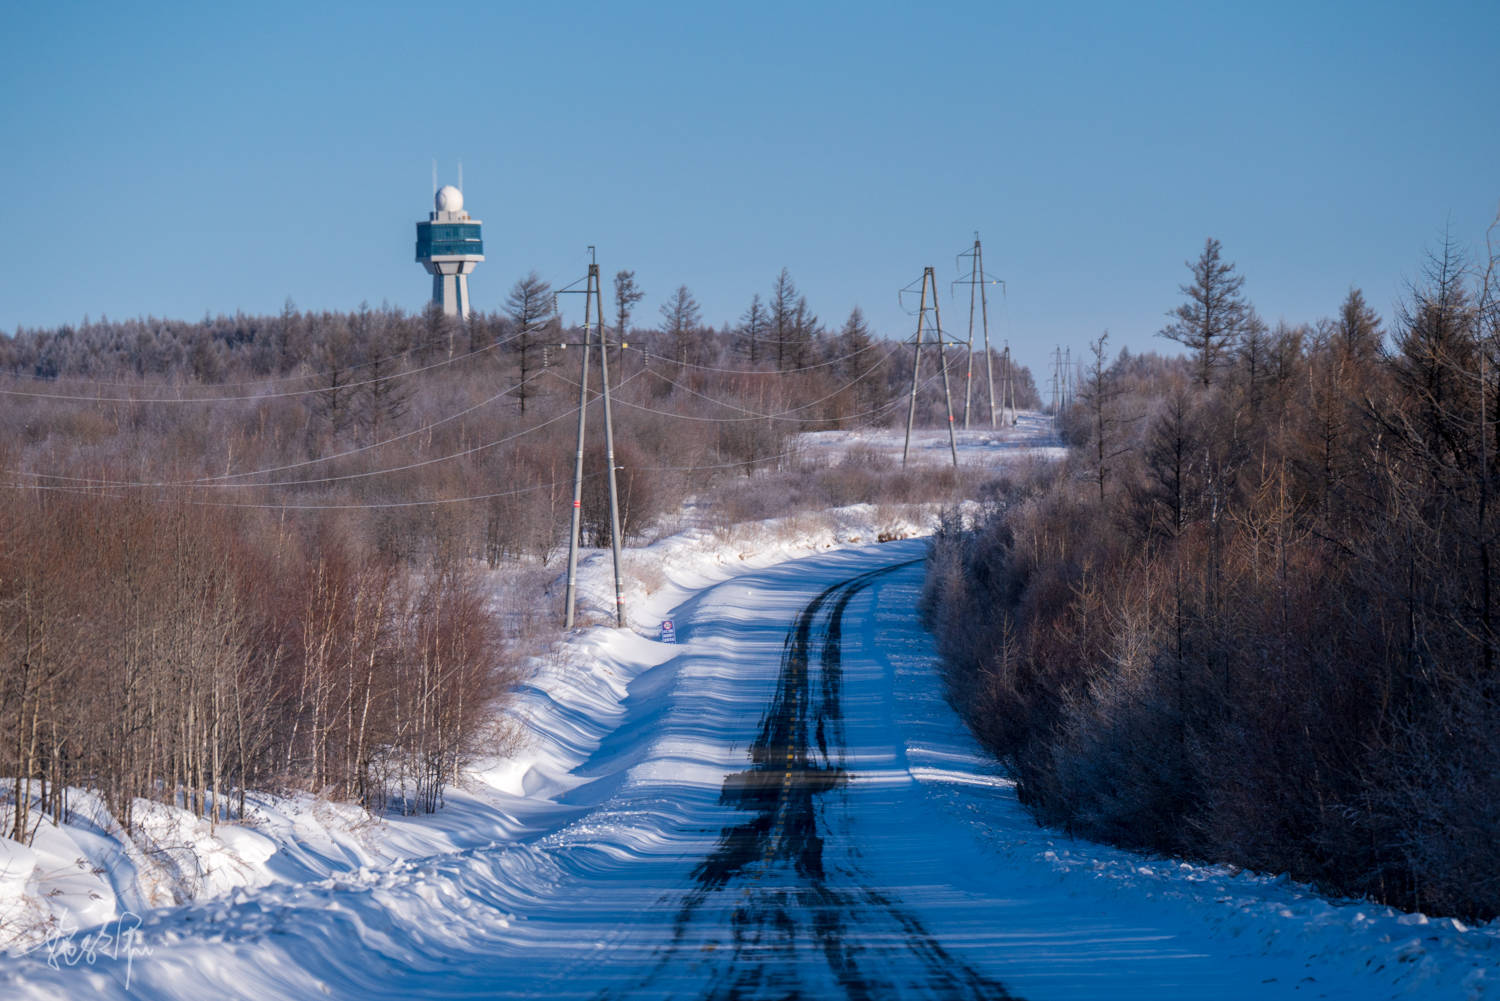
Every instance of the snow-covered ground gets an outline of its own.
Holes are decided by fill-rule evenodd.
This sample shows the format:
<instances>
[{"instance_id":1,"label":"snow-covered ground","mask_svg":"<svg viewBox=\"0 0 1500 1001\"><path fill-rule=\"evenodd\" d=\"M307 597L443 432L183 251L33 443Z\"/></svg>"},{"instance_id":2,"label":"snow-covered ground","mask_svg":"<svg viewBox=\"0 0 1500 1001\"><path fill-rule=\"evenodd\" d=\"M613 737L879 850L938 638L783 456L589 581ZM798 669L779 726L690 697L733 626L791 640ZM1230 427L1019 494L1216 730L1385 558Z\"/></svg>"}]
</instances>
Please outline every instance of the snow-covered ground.
<instances>
[{"instance_id":1,"label":"snow-covered ground","mask_svg":"<svg viewBox=\"0 0 1500 1001\"><path fill-rule=\"evenodd\" d=\"M960 465L993 465L1025 458L1045 460L1061 459L1066 456L1066 448L1054 431L1051 417L1038 412L1020 411L1013 425L991 428L975 420L967 430L957 423L952 444L945 429L922 428L912 431L907 462L913 465L950 465L955 449ZM906 442L904 427L810 432L798 435L798 446L805 456L833 462L857 449L900 463Z\"/></svg>"},{"instance_id":2,"label":"snow-covered ground","mask_svg":"<svg viewBox=\"0 0 1500 1001\"><path fill-rule=\"evenodd\" d=\"M198 846L211 871L201 877L126 847L102 825L48 831L31 851L0 841L0 904L67 918L17 956L0 957L0 997L513 997L806 996L1483 998L1499 995L1500 922L1479 928L1325 898L1282 879L1132 855L1038 829L942 698L930 640L915 621L923 540L873 544L873 537L922 531L931 512L861 507L723 532L689 531L626 555L632 629L580 630L543 661L512 708L528 735L519 753L479 763L437 816L380 820L312 798L257 801L262 824L209 834L188 817L159 812L161 842ZM611 597L608 554L590 554L581 575L586 618L602 619ZM672 617L679 642L660 643L656 627ZM166 898L211 895L183 906L158 907Z\"/></svg>"},{"instance_id":3,"label":"snow-covered ground","mask_svg":"<svg viewBox=\"0 0 1500 1001\"><path fill-rule=\"evenodd\" d=\"M314 880L340 873L535 835L559 814L543 775L567 776L593 745L558 745L572 723L558 718L552 691L571 684L598 638L586 633L540 658L520 697L505 712L527 737L517 753L480 760L446 796L447 805L437 816L372 816L361 808L305 794L288 797L253 791L247 797L249 823L211 825L185 810L139 799L136 804L137 833L127 837L99 797L86 790L70 791L71 819L61 827L34 815L36 833L29 847L0 837L0 957L65 941L78 930L129 920L154 908L223 896L234 889ZM837 547L928 533L935 507L866 504L717 529L703 513L685 512L681 530L648 546L624 550L625 597L631 625L641 635L654 634L662 618L694 592L738 573ZM579 622L605 623L613 620L613 573L607 551L585 551L579 570ZM834 461L856 444L900 456L901 431L883 430L848 437L842 444L812 434L817 456ZM1052 455L1043 417L1022 414L1022 427L1028 433L997 460ZM948 441L942 430L918 429L914 442ZM9 807L0 801L0 829L9 829ZM596 743L609 717L593 727ZM560 605L561 576L551 596ZM612 690L598 698L617 699L620 693Z\"/></svg>"},{"instance_id":4,"label":"snow-covered ground","mask_svg":"<svg viewBox=\"0 0 1500 1001\"><path fill-rule=\"evenodd\" d=\"M71 820L61 827L33 814L37 830L30 847L0 837L0 955L52 947L82 929L129 920L158 907L220 897L235 889L311 880L484 845L499 839L531 838L570 815L552 797L607 731L623 692L613 678L590 673L598 643L628 644L626 637L611 630L579 633L538 659L520 694L504 711L523 738L516 752L476 761L436 816L373 816L357 806L303 794L287 797L252 791L247 796L248 823L210 824L185 810L145 800L135 802L138 830L133 838L125 835L100 798L87 790L70 790ZM717 530L694 528L624 553L626 607L636 632L653 636L670 610L694 592L749 569L886 536L907 538L929 532L934 511L926 506L858 506ZM579 622L612 622L614 585L608 551L587 551L579 567ZM586 738L579 735L578 706L560 704L558 698L584 699L592 717ZM0 803L0 829L8 829L10 808ZM580 695L580 684L596 688Z\"/></svg>"}]
</instances>

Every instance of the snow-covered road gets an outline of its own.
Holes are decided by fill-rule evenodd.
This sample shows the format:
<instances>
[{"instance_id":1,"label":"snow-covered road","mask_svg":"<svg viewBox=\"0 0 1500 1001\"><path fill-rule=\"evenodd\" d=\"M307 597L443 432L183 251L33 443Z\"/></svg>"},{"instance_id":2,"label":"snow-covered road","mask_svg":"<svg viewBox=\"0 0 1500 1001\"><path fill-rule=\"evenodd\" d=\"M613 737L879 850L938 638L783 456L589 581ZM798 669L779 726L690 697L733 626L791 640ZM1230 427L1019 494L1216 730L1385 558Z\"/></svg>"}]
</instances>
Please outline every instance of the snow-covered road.
<instances>
[{"instance_id":1,"label":"snow-covered road","mask_svg":"<svg viewBox=\"0 0 1500 1001\"><path fill-rule=\"evenodd\" d=\"M1350 905L1333 905L1285 881L1132 856L1036 829L996 766L980 753L943 699L930 639L917 624L922 540L834 551L739 576L697 593L676 610L677 647L597 629L589 677L625 690L615 710L559 696L551 738L592 747L570 775L521 775L520 787L551 790L548 820L525 835L466 850L308 883L241 890L222 900L149 913L128 944L50 965L47 950L0 961L0 996L31 997L659 998L847 998L1484 997L1500 934Z\"/></svg>"}]
</instances>

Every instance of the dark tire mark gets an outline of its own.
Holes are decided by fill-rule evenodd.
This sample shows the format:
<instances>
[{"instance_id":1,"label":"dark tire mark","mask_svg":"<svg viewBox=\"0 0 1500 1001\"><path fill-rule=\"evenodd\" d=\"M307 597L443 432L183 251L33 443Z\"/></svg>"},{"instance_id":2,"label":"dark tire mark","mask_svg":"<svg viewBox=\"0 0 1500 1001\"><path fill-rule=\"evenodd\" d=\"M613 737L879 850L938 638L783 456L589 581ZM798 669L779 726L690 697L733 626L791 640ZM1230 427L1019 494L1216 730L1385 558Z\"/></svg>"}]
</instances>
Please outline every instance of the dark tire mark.
<instances>
[{"instance_id":1,"label":"dark tire mark","mask_svg":"<svg viewBox=\"0 0 1500 1001\"><path fill-rule=\"evenodd\" d=\"M799 972L809 949L819 953L847 999L861 1001L911 992L946 998L1015 999L1004 986L949 954L917 917L887 895L866 885L863 872L841 868L838 874L852 884L848 890L829 885L823 858L824 840L819 830L820 798L850 782L844 767L844 728L842 712L842 619L852 598L881 577L919 560L868 571L823 590L799 613L786 639L775 693L750 750L751 768L725 778L719 802L752 814L749 820L721 829L717 848L692 870L695 887L679 902L671 941L637 989L647 991L675 961L703 960L703 952L686 955L685 940L707 901L731 890L740 894L731 911L724 959L712 945L716 975L706 997L713 1001L808 997ZM924 977L917 983L895 983L880 973L902 954L918 959ZM808 678L815 623L828 606L819 659L819 683L815 689ZM877 947L865 945L857 931L876 925L892 930Z\"/></svg>"}]
</instances>

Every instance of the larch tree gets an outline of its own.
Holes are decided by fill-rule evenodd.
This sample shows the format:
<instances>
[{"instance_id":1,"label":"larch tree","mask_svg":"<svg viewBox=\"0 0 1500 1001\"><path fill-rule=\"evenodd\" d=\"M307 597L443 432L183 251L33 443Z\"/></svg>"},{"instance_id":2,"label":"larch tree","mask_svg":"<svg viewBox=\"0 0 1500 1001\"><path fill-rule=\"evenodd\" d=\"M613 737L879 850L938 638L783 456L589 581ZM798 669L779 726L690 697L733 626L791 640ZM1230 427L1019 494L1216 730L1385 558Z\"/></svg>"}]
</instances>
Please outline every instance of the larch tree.
<instances>
[{"instance_id":1,"label":"larch tree","mask_svg":"<svg viewBox=\"0 0 1500 1001\"><path fill-rule=\"evenodd\" d=\"M622 270L616 273L614 281L617 327L617 339L622 346L616 349L616 373L618 378L623 378L623 345L628 336L628 323L634 307L646 294L636 284L634 271Z\"/></svg>"},{"instance_id":2,"label":"larch tree","mask_svg":"<svg viewBox=\"0 0 1500 1001\"><path fill-rule=\"evenodd\" d=\"M753 367L761 361L761 344L769 325L769 316L757 292L741 317L739 325L736 329L736 347Z\"/></svg>"},{"instance_id":3,"label":"larch tree","mask_svg":"<svg viewBox=\"0 0 1500 1001\"><path fill-rule=\"evenodd\" d=\"M1337 325L1337 331L1340 343L1347 354L1361 362L1371 362L1379 352L1383 337L1380 317L1366 304L1361 289L1351 288L1341 307Z\"/></svg>"},{"instance_id":4,"label":"larch tree","mask_svg":"<svg viewBox=\"0 0 1500 1001\"><path fill-rule=\"evenodd\" d=\"M659 308L664 321L662 331L666 346L678 364L685 365L699 360L702 336L701 325L701 309L686 285L680 285L671 298Z\"/></svg>"},{"instance_id":5,"label":"larch tree","mask_svg":"<svg viewBox=\"0 0 1500 1001\"><path fill-rule=\"evenodd\" d=\"M535 352L541 341L536 327L553 313L553 296L551 286L533 271L515 283L506 299L506 309L515 328L515 340L513 346L519 365L519 379L517 393L520 412L525 413L528 392L528 380L536 367Z\"/></svg>"},{"instance_id":6,"label":"larch tree","mask_svg":"<svg viewBox=\"0 0 1500 1001\"><path fill-rule=\"evenodd\" d=\"M1220 241L1208 237L1202 254L1196 261L1186 263L1192 274L1192 281L1179 287L1188 300L1167 314L1172 320L1158 335L1180 343L1197 357L1197 380L1206 387L1212 384L1215 370L1222 365L1237 342L1251 316L1250 304L1240 295L1244 276L1236 275L1234 264L1222 261Z\"/></svg>"},{"instance_id":7,"label":"larch tree","mask_svg":"<svg viewBox=\"0 0 1500 1001\"><path fill-rule=\"evenodd\" d=\"M775 280L769 305L771 331L776 348L777 370L784 370L787 366L788 349L795 335L797 320L798 293L787 268L783 267Z\"/></svg>"},{"instance_id":8,"label":"larch tree","mask_svg":"<svg viewBox=\"0 0 1500 1001\"><path fill-rule=\"evenodd\" d=\"M860 307L856 305L851 311L837 338L835 350L838 359L836 369L841 381L852 384L858 414L863 415L874 409L885 380L883 360L874 349L873 339L867 322Z\"/></svg>"},{"instance_id":9,"label":"larch tree","mask_svg":"<svg viewBox=\"0 0 1500 1001\"><path fill-rule=\"evenodd\" d=\"M405 414L410 402L411 390L400 377L403 355L408 346L401 334L401 327L390 322L387 313L370 311L366 303L362 303L354 321L354 337L361 346L365 360L365 367L358 382L362 383L364 404L361 419L370 442L379 441L386 428L395 423Z\"/></svg>"},{"instance_id":10,"label":"larch tree","mask_svg":"<svg viewBox=\"0 0 1500 1001\"><path fill-rule=\"evenodd\" d=\"M1101 505L1105 502L1108 480L1116 472L1116 463L1131 450L1124 434L1126 421L1119 413L1118 399L1121 393L1113 367L1107 363L1105 347L1108 336L1107 330L1090 344L1091 361L1085 367L1079 400L1087 409L1090 427L1092 476L1097 486L1098 499Z\"/></svg>"},{"instance_id":11,"label":"larch tree","mask_svg":"<svg viewBox=\"0 0 1500 1001\"><path fill-rule=\"evenodd\" d=\"M1252 416L1258 413L1264 396L1265 386L1271 375L1272 366L1270 360L1273 336L1255 311L1251 309L1243 326L1242 335L1235 350L1239 370L1244 381L1245 395Z\"/></svg>"},{"instance_id":12,"label":"larch tree","mask_svg":"<svg viewBox=\"0 0 1500 1001\"><path fill-rule=\"evenodd\" d=\"M791 338L786 357L792 368L800 369L808 367L813 361L814 348L823 333L820 319L811 311L805 296L799 296L792 314Z\"/></svg>"},{"instance_id":13,"label":"larch tree","mask_svg":"<svg viewBox=\"0 0 1500 1001\"><path fill-rule=\"evenodd\" d=\"M317 341L318 349L314 357L321 370L321 382L317 398L317 409L335 435L339 434L351 425L355 416L354 406L358 391L356 386L359 349L347 319L343 315L328 319Z\"/></svg>"},{"instance_id":14,"label":"larch tree","mask_svg":"<svg viewBox=\"0 0 1500 1001\"><path fill-rule=\"evenodd\" d=\"M852 309L839 335L837 346L837 352L840 359L840 372L847 378L855 377L869 366L869 359L865 357L872 345L872 339L868 324L860 307L856 305Z\"/></svg>"}]
</instances>

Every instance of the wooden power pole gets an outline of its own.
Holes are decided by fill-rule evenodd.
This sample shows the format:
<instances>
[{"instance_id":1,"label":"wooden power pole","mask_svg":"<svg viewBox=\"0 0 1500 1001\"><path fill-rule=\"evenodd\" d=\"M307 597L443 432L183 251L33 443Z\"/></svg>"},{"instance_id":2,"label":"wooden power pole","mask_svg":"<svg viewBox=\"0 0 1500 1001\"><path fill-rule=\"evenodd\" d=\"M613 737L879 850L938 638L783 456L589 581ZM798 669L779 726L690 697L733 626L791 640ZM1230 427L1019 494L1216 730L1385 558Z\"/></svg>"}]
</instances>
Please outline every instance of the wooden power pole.
<instances>
[{"instance_id":1,"label":"wooden power pole","mask_svg":"<svg viewBox=\"0 0 1500 1001\"><path fill-rule=\"evenodd\" d=\"M616 621L617 628L625 626L620 554L620 525L608 363L608 347L604 336L602 296L598 264L592 259L594 248L589 247L591 259L584 289L566 288L562 292L582 291L585 295L582 352L573 492L566 592L565 628L572 628L575 619L577 559L580 536L583 465L590 353L595 329L599 331L601 376L610 516L610 534L613 562Z\"/></svg>"}]
</instances>

